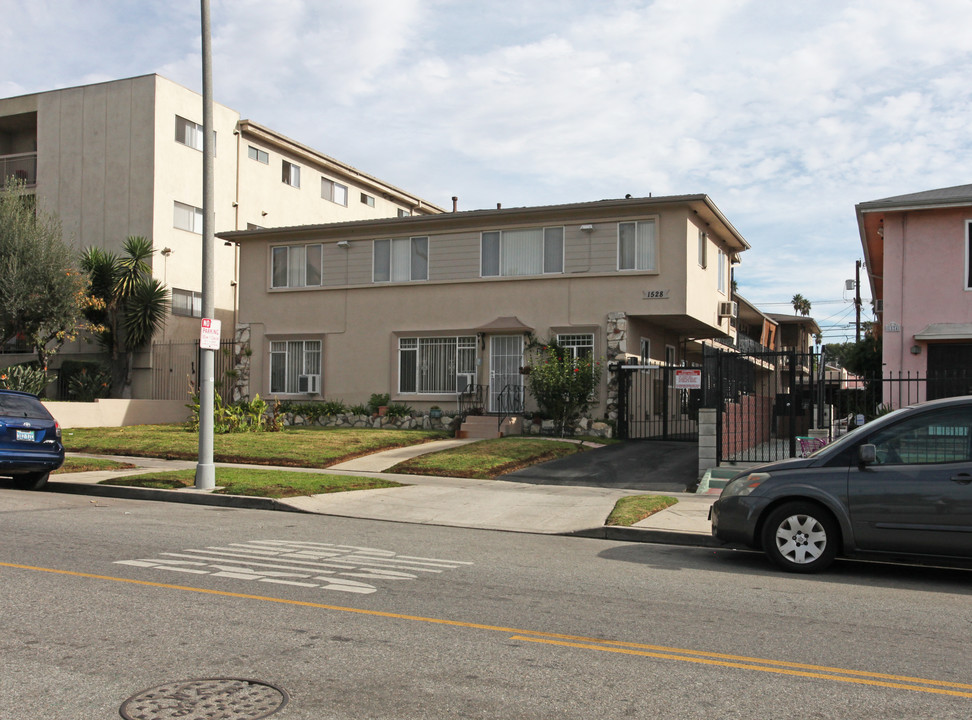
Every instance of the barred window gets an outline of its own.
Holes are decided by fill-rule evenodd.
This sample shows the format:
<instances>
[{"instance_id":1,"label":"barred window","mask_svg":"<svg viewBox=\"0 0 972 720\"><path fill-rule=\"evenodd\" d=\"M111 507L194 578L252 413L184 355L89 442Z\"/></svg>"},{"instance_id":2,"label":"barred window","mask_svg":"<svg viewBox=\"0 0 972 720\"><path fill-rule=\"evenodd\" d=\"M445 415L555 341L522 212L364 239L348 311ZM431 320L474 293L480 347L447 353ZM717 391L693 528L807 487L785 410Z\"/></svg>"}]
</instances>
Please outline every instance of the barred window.
<instances>
[{"instance_id":1,"label":"barred window","mask_svg":"<svg viewBox=\"0 0 972 720\"><path fill-rule=\"evenodd\" d=\"M317 376L319 385L319 378L321 374L321 340L299 340L295 341L270 342L270 393L295 394L301 391L301 377Z\"/></svg>"},{"instance_id":2,"label":"barred window","mask_svg":"<svg viewBox=\"0 0 972 720\"><path fill-rule=\"evenodd\" d=\"M434 394L453 393L457 392L457 387L465 387L465 382L458 382L457 378L463 375L463 380L476 372L476 336L461 336L459 337L430 337L426 338L404 337L399 339L399 392L404 393Z\"/></svg>"},{"instance_id":3,"label":"barred window","mask_svg":"<svg viewBox=\"0 0 972 720\"><path fill-rule=\"evenodd\" d=\"M564 347L573 359L588 358L593 355L594 339L594 334L558 334L557 339L557 343L562 347Z\"/></svg>"}]
</instances>

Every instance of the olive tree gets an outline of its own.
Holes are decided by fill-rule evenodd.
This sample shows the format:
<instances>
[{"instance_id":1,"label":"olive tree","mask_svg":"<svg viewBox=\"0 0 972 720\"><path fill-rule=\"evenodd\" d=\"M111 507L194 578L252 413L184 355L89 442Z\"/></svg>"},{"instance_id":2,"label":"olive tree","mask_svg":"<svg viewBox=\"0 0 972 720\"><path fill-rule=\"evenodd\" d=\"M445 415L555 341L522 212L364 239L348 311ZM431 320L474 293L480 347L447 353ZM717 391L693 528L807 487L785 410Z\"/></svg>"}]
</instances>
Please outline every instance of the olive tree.
<instances>
[{"instance_id":1,"label":"olive tree","mask_svg":"<svg viewBox=\"0 0 972 720\"><path fill-rule=\"evenodd\" d=\"M61 225L57 218L36 208L35 196L27 192L22 182L9 178L0 180L0 344L16 338L29 345L36 356L40 369L45 371L54 355L83 328L82 311L86 301L86 281L78 266L78 259L74 250L63 241Z\"/></svg>"}]
</instances>

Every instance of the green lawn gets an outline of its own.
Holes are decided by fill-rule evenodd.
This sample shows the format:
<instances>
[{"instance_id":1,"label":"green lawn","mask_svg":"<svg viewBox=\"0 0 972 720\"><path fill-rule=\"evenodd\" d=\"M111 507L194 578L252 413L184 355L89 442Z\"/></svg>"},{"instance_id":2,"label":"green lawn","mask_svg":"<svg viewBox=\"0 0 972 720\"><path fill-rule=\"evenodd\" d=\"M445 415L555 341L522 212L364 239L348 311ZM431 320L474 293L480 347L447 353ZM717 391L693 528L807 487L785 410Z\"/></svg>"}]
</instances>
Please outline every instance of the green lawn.
<instances>
[{"instance_id":1,"label":"green lawn","mask_svg":"<svg viewBox=\"0 0 972 720\"><path fill-rule=\"evenodd\" d=\"M363 429L288 428L279 432L223 434L214 436L214 461L219 462L273 465L295 467L322 468L356 457L384 450L448 438L448 434L442 431ZM191 460L198 458L198 434L186 431L181 425L145 425L139 426L67 429L63 431L62 440L68 452Z\"/></svg>"},{"instance_id":2,"label":"green lawn","mask_svg":"<svg viewBox=\"0 0 972 720\"><path fill-rule=\"evenodd\" d=\"M121 462L99 458L66 458L64 464L53 474L62 473L71 473L91 471L122 470L136 467L130 463Z\"/></svg>"},{"instance_id":3,"label":"green lawn","mask_svg":"<svg viewBox=\"0 0 972 720\"><path fill-rule=\"evenodd\" d=\"M402 487L400 483L369 477L365 477L273 470L224 468L216 467L215 474L216 493L274 498L281 498L357 490L396 487ZM195 480L195 469L175 471L157 472L122 477L103 481L99 484L118 486L172 489L193 487Z\"/></svg>"},{"instance_id":4,"label":"green lawn","mask_svg":"<svg viewBox=\"0 0 972 720\"><path fill-rule=\"evenodd\" d=\"M526 467L583 451L587 448L577 444L547 439L533 438L507 437L480 441L439 452L417 457L398 464L387 471L393 473L489 479Z\"/></svg>"},{"instance_id":5,"label":"green lawn","mask_svg":"<svg viewBox=\"0 0 972 720\"><path fill-rule=\"evenodd\" d=\"M622 497L616 504L614 509L606 521L605 525L629 526L657 512L678 503L677 499L669 496L649 495Z\"/></svg>"}]
</instances>

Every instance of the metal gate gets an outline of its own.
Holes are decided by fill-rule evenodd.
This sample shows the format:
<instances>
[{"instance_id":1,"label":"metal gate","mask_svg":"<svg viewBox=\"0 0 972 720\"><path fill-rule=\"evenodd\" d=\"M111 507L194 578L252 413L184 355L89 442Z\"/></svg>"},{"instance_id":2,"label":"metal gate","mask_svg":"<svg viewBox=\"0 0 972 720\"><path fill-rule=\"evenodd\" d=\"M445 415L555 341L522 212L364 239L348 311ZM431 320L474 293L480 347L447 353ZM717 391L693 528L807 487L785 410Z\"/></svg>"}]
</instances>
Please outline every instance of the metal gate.
<instances>
[{"instance_id":1,"label":"metal gate","mask_svg":"<svg viewBox=\"0 0 972 720\"><path fill-rule=\"evenodd\" d=\"M183 399L188 402L190 394L198 385L199 358L200 354L199 341L179 343L155 343L152 350L153 398L170 400ZM235 344L233 340L220 341L220 350L214 353L214 368L215 390L227 403L231 401L234 382L232 375L233 367L233 352Z\"/></svg>"},{"instance_id":2,"label":"metal gate","mask_svg":"<svg viewBox=\"0 0 972 720\"><path fill-rule=\"evenodd\" d=\"M716 409L717 438L716 451L718 462L766 462L798 456L799 438L807 436L814 425L814 411L819 382L816 377L820 365L817 354L791 351L771 351L748 353L728 353L706 347L705 358L705 406Z\"/></svg>"},{"instance_id":3,"label":"metal gate","mask_svg":"<svg viewBox=\"0 0 972 720\"><path fill-rule=\"evenodd\" d=\"M622 439L672 440L694 442L698 441L698 414L704 385L700 378L705 374L702 368L694 368L655 365L634 365L612 364L610 369L615 373L618 386L618 406L617 435Z\"/></svg>"}]
</instances>

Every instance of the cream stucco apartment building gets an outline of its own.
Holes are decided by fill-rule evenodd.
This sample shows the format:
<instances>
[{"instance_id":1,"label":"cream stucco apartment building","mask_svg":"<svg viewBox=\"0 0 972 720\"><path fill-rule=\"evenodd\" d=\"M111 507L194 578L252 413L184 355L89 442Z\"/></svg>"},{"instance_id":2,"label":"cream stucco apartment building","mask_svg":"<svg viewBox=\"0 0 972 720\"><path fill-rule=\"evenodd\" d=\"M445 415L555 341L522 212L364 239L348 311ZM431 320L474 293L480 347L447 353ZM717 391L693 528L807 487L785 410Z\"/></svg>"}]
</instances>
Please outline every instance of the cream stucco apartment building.
<instances>
[{"instance_id":1,"label":"cream stucco apartment building","mask_svg":"<svg viewBox=\"0 0 972 720\"><path fill-rule=\"evenodd\" d=\"M155 249L152 273L172 290L172 311L160 341L190 342L198 338L201 306L202 99L199 94L158 75L150 75L0 99L0 182L11 176L22 179L37 196L40 207L60 217L66 239L80 249L91 245L119 251L127 235L149 237ZM229 107L214 104L216 231L441 213L439 207L245 118ZM215 313L231 336L238 304L239 259L236 245L219 241L215 249ZM152 353L142 353L134 395L152 397ZM66 353L92 350L80 342Z\"/></svg>"},{"instance_id":2,"label":"cream stucco apartment building","mask_svg":"<svg viewBox=\"0 0 972 720\"><path fill-rule=\"evenodd\" d=\"M486 386L486 411L496 410L500 391L509 386L522 388L528 338L555 339L575 352L607 360L624 359L670 365L700 359L703 339L732 335L731 266L749 246L707 195L615 199L544 207L509 208L240 231L220 235L240 246L239 338L251 348L245 392L267 398L309 400L325 398L363 404L374 392L419 409L455 409L458 392L472 385ZM610 403L606 376L593 417L603 416Z\"/></svg>"}]
</instances>

